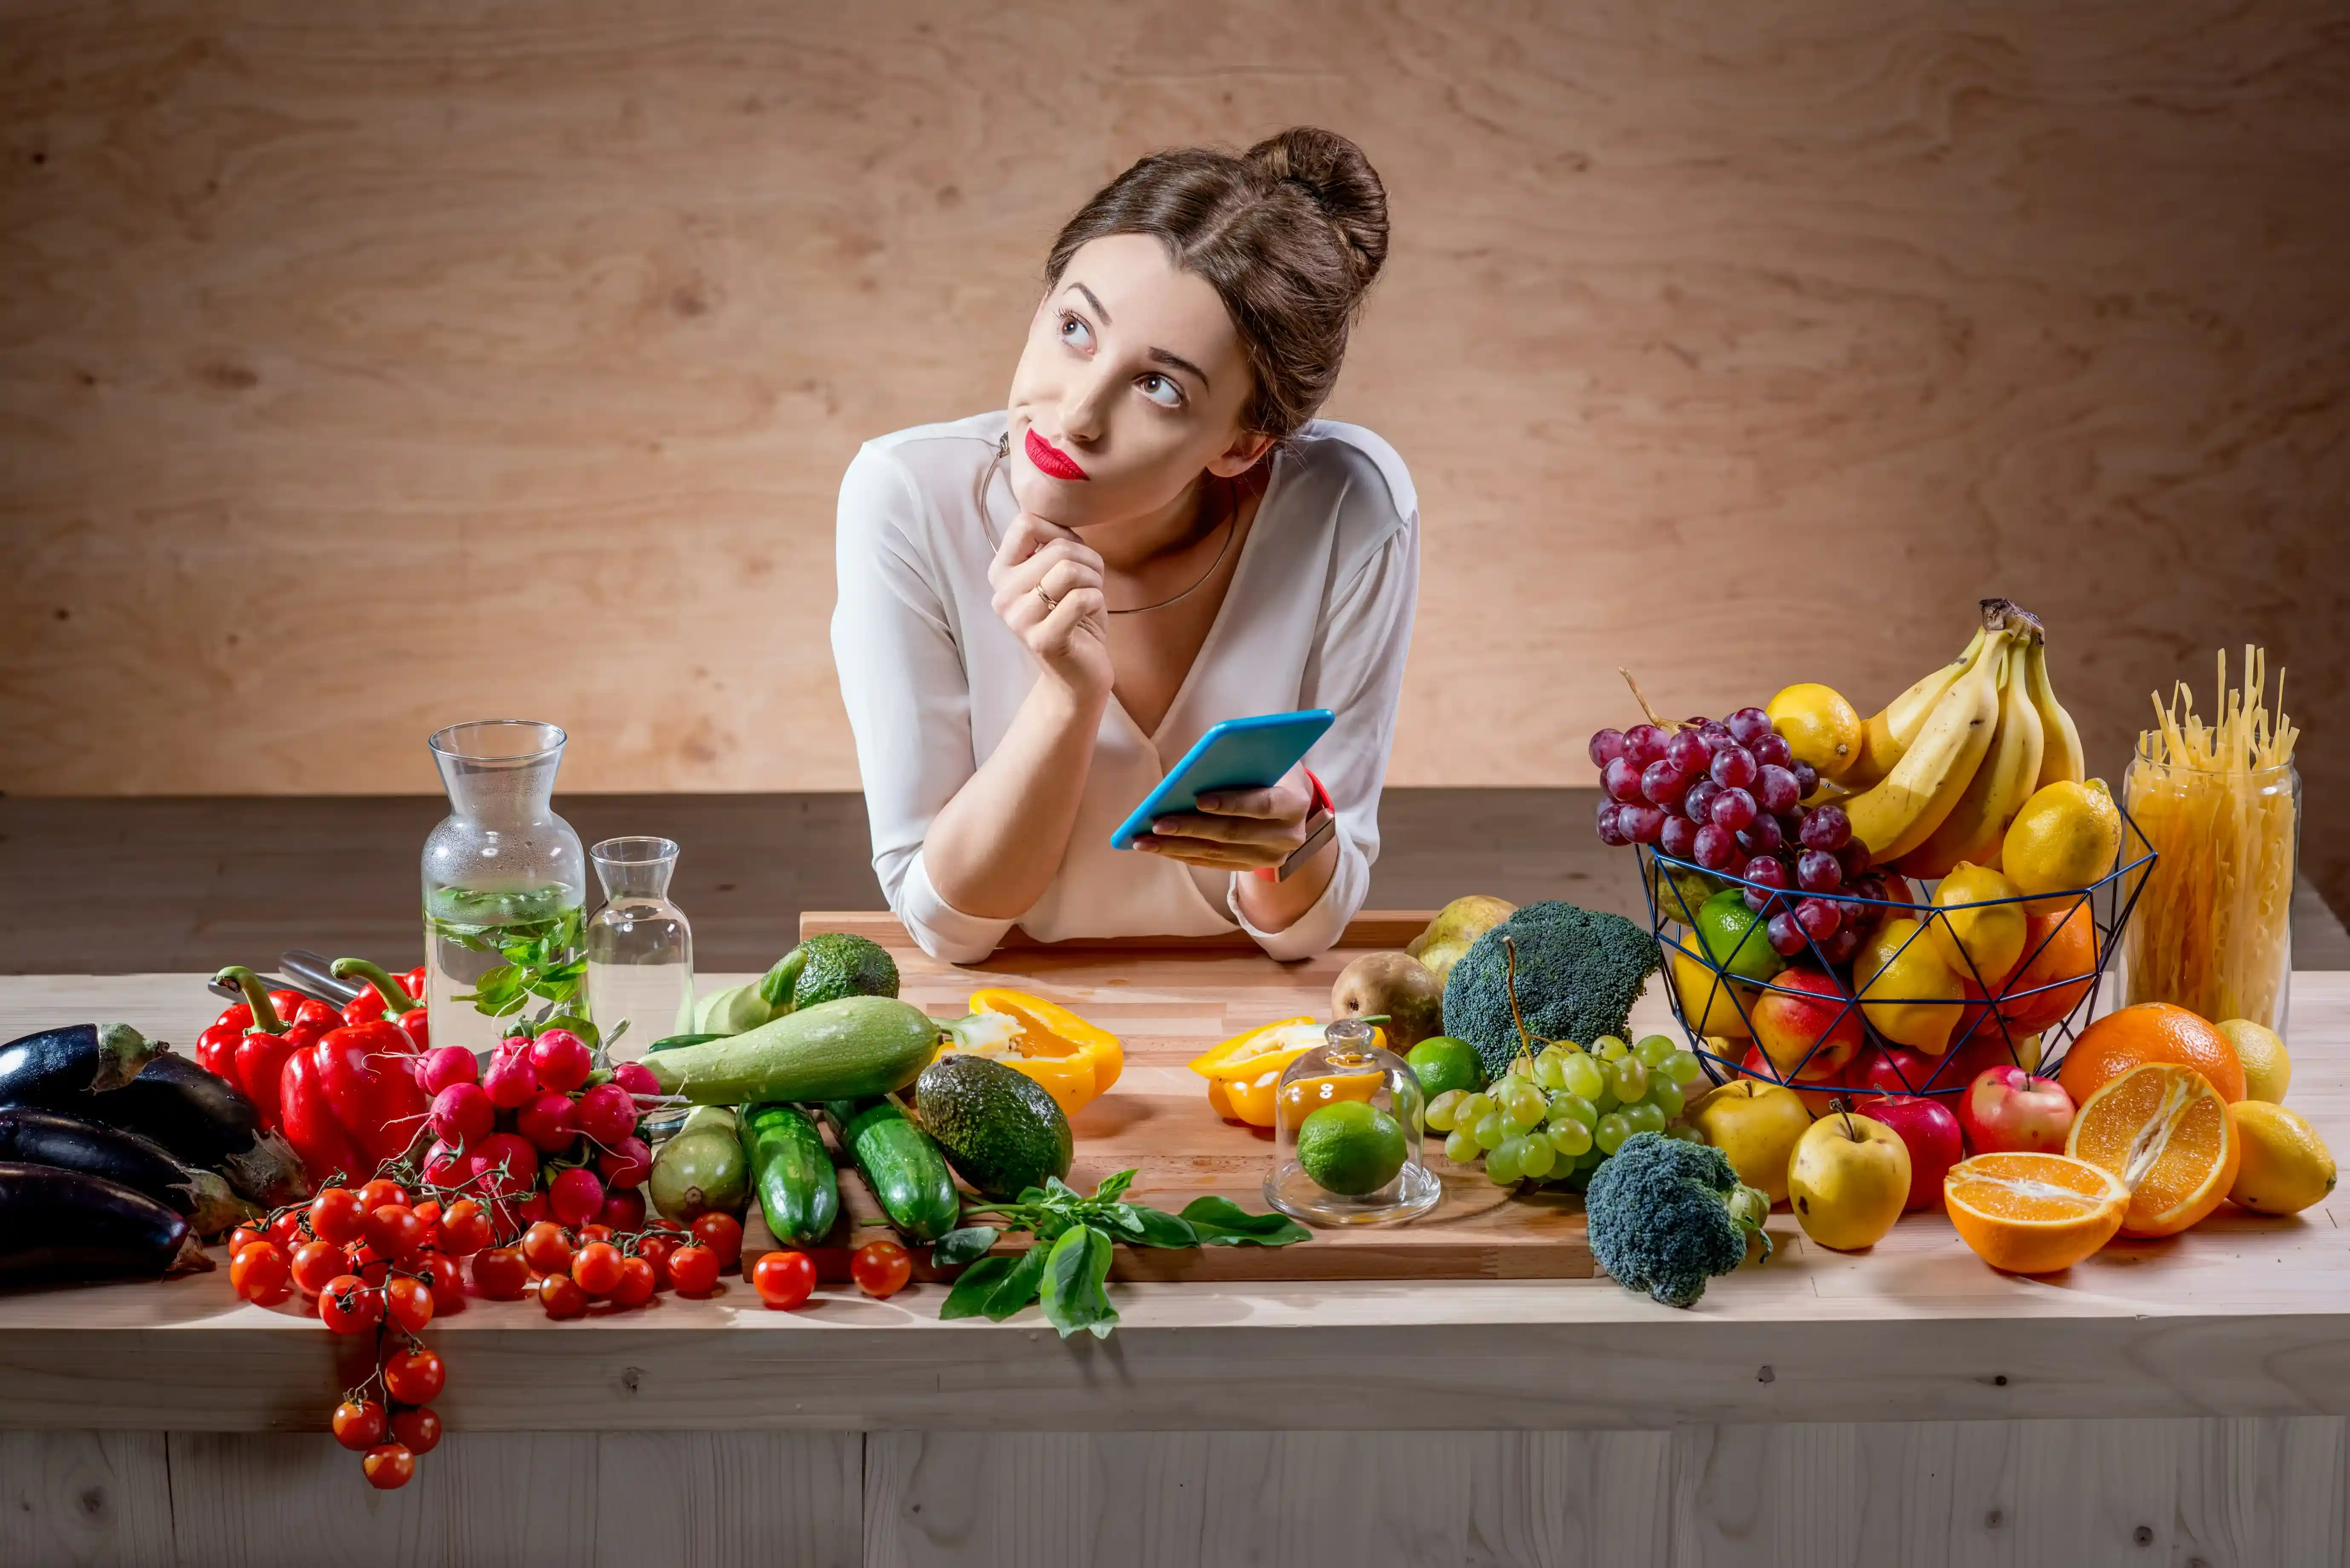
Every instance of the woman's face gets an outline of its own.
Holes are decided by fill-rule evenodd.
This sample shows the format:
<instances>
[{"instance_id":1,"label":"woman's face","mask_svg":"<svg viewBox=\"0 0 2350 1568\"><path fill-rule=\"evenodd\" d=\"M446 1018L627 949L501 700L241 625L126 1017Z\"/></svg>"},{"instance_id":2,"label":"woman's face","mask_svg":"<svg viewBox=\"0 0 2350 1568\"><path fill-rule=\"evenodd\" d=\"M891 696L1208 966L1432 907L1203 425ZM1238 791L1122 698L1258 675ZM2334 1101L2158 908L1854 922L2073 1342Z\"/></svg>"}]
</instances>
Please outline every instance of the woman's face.
<instances>
[{"instance_id":1,"label":"woman's face","mask_svg":"<svg viewBox=\"0 0 2350 1568\"><path fill-rule=\"evenodd\" d=\"M1079 249L1036 311L1009 394L1009 474L1022 509L1073 529L1146 515L1174 502L1204 471L1229 477L1247 470L1271 443L1268 438L1241 429L1241 415L1253 388L1238 335L1219 296L1207 282L1173 265L1159 241L1145 234L1119 234L1091 241Z\"/></svg>"}]
</instances>

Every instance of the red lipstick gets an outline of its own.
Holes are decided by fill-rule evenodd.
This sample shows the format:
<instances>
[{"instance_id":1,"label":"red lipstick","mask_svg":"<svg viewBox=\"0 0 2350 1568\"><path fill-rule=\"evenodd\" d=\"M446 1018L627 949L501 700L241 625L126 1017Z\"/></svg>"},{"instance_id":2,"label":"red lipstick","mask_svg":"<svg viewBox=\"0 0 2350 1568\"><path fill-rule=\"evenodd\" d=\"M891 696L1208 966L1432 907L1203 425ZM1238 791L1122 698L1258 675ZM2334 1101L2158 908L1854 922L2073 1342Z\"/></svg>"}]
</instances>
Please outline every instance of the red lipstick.
<instances>
[{"instance_id":1,"label":"red lipstick","mask_svg":"<svg viewBox=\"0 0 2350 1568\"><path fill-rule=\"evenodd\" d=\"M1025 453L1034 466L1047 477L1072 482L1087 480L1087 474L1074 460L1043 439L1032 426L1026 432L1024 441Z\"/></svg>"}]
</instances>

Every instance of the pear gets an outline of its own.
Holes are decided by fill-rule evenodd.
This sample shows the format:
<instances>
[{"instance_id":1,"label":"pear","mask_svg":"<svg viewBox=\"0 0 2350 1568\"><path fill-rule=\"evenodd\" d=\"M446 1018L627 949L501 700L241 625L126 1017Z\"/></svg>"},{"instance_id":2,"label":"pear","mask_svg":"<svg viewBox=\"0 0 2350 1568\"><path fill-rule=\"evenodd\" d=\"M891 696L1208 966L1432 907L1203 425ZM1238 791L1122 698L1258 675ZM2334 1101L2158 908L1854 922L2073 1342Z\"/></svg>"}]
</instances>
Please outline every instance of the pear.
<instances>
[{"instance_id":1,"label":"pear","mask_svg":"<svg viewBox=\"0 0 2350 1568\"><path fill-rule=\"evenodd\" d=\"M1489 895L1469 895L1451 900L1405 949L1407 954L1419 961L1441 982L1459 958L1487 930L1507 919L1515 909L1511 903Z\"/></svg>"},{"instance_id":2,"label":"pear","mask_svg":"<svg viewBox=\"0 0 2350 1568\"><path fill-rule=\"evenodd\" d=\"M1348 964L1335 982L1332 993L1333 1019L1385 1014L1388 1022L1383 1026L1388 1048L1399 1054L1440 1033L1444 983L1414 957L1401 951L1367 952Z\"/></svg>"}]
</instances>

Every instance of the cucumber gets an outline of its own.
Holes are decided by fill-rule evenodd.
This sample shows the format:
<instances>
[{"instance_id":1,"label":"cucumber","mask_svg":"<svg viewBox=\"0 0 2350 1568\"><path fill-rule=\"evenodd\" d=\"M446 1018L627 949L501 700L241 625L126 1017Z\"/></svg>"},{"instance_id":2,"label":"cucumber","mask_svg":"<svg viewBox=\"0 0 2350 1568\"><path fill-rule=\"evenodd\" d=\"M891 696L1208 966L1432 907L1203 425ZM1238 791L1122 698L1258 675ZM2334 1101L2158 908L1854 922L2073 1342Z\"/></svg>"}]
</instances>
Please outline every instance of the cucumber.
<instances>
[{"instance_id":1,"label":"cucumber","mask_svg":"<svg viewBox=\"0 0 2350 1568\"><path fill-rule=\"evenodd\" d=\"M876 1096L910 1085L936 1052L942 1030L918 1008L897 999L863 996L846 998L790 1013L741 1034L650 1054L642 1060L662 1093L704 1105L737 1105L779 1101L798 1103Z\"/></svg>"},{"instance_id":2,"label":"cucumber","mask_svg":"<svg viewBox=\"0 0 2350 1568\"><path fill-rule=\"evenodd\" d=\"M824 1111L841 1147L850 1154L889 1222L910 1240L922 1242L934 1241L957 1226L961 1210L960 1194L938 1145L890 1099L828 1100Z\"/></svg>"},{"instance_id":3,"label":"cucumber","mask_svg":"<svg viewBox=\"0 0 2350 1568\"><path fill-rule=\"evenodd\" d=\"M811 1244L822 1241L831 1231L838 1215L838 1185L828 1150L812 1118L799 1107L777 1102L744 1106L740 1114L740 1136L754 1187L771 1231L780 1240Z\"/></svg>"}]
</instances>

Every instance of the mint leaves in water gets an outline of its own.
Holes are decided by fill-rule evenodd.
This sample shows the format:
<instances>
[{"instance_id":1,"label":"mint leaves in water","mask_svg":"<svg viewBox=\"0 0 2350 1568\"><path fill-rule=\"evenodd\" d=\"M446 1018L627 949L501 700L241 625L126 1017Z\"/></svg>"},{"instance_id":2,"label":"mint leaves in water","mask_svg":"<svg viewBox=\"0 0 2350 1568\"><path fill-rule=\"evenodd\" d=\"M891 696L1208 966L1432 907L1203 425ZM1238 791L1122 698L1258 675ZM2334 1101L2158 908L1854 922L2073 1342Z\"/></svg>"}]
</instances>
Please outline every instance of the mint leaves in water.
<instances>
[{"instance_id":1,"label":"mint leaves in water","mask_svg":"<svg viewBox=\"0 0 2350 1568\"><path fill-rule=\"evenodd\" d=\"M1119 1319L1105 1288L1114 1245L1176 1249L1209 1245L1285 1245L1311 1238L1310 1230L1279 1214L1251 1214L1227 1199L1211 1196L1195 1199L1179 1215L1122 1199L1137 1173L1129 1168L1106 1179L1089 1198L1054 1177L1044 1189L1029 1189L1014 1202L966 1204L965 1214L993 1214L999 1223L961 1226L933 1244L933 1267L966 1266L939 1312L941 1320L983 1315L1000 1323L1032 1303L1041 1303L1045 1317L1064 1338L1081 1330L1106 1339ZM1017 1257L992 1257L987 1254L1003 1232L1027 1230L1036 1243Z\"/></svg>"}]
</instances>

